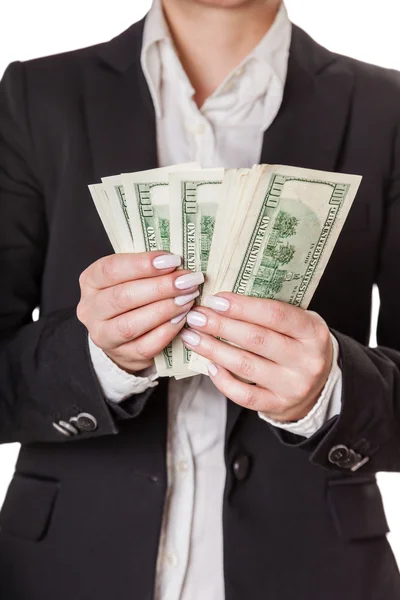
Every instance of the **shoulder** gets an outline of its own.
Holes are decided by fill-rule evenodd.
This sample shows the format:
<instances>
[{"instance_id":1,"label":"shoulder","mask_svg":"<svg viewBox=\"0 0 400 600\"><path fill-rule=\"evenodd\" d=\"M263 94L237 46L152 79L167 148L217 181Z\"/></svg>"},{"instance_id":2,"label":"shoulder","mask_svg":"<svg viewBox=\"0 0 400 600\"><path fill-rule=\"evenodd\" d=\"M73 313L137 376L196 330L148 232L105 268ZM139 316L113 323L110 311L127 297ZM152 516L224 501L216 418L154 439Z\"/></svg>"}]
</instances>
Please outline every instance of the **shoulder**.
<instances>
[{"instance_id":1,"label":"shoulder","mask_svg":"<svg viewBox=\"0 0 400 600\"><path fill-rule=\"evenodd\" d=\"M374 65L331 51L319 44L300 28L293 26L292 51L296 55L297 61L306 66L307 70L311 69L320 76L345 73L353 77L354 85L354 96L357 106L373 111L379 116L384 117L383 113L387 112L386 117L392 120L395 115L400 118L400 72L395 70Z\"/></svg>"},{"instance_id":2,"label":"shoulder","mask_svg":"<svg viewBox=\"0 0 400 600\"><path fill-rule=\"evenodd\" d=\"M372 90L375 90L381 94L393 95L398 102L400 95L400 72L396 70L382 67L341 55L332 53L336 60L353 73L356 79L356 85L367 87Z\"/></svg>"},{"instance_id":3,"label":"shoulder","mask_svg":"<svg viewBox=\"0 0 400 600\"><path fill-rule=\"evenodd\" d=\"M379 130L381 136L389 136L389 140L399 131L400 123L400 72L393 69L385 68L364 62L348 57L335 54L337 63L352 73L354 77L353 122L361 127L367 128L371 132Z\"/></svg>"},{"instance_id":4,"label":"shoulder","mask_svg":"<svg viewBox=\"0 0 400 600\"><path fill-rule=\"evenodd\" d=\"M384 91L399 93L400 89L400 72L395 70L378 66L349 57L329 50L317 42L303 30L297 26L293 25L291 52L298 63L302 64L307 70L311 70L318 73L340 69L352 74L355 78L356 84L367 85L372 85L375 87L383 86Z\"/></svg>"},{"instance_id":5,"label":"shoulder","mask_svg":"<svg viewBox=\"0 0 400 600\"><path fill-rule=\"evenodd\" d=\"M111 41L72 51L26 61L10 63L0 83L0 138L3 131L15 136L17 130L21 138L21 144L24 144L27 130L34 141L35 147L46 152L46 161L51 153L55 155L63 149L60 140L72 139L81 132L86 109L86 98L91 87L98 80L106 86L112 84L118 72L128 68L130 63L134 63L140 60L142 37L142 22L138 22Z\"/></svg>"},{"instance_id":6,"label":"shoulder","mask_svg":"<svg viewBox=\"0 0 400 600\"><path fill-rule=\"evenodd\" d=\"M75 50L25 61L12 63L7 69L4 77L11 80L22 76L25 81L27 92L32 92L32 96L47 97L64 95L65 99L74 95L74 90L78 90L82 85L84 75L99 66L103 66L118 69L120 65L125 66L130 62L134 62L140 58L141 45L143 28L143 21L139 21L118 36L109 41Z\"/></svg>"},{"instance_id":7,"label":"shoulder","mask_svg":"<svg viewBox=\"0 0 400 600\"><path fill-rule=\"evenodd\" d=\"M26 72L35 76L43 76L52 77L59 73L64 75L77 69L95 60L98 53L105 44L98 44L74 50L24 61L22 63Z\"/></svg>"}]
</instances>

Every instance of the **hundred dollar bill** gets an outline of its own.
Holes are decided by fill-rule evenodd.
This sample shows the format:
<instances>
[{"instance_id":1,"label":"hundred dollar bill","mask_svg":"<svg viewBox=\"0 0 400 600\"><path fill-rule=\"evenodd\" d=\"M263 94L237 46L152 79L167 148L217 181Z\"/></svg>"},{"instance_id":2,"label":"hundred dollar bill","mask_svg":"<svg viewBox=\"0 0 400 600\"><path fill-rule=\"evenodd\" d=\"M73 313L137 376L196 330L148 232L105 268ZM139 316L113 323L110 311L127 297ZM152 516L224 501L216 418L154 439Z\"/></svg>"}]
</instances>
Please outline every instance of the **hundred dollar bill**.
<instances>
[{"instance_id":1,"label":"hundred dollar bill","mask_svg":"<svg viewBox=\"0 0 400 600\"><path fill-rule=\"evenodd\" d=\"M213 237L207 267L207 279L204 284L203 289L204 294L207 288L212 286L212 282L216 279L223 256L223 252L230 234L231 226L235 219L236 206L240 197L240 182L249 174L249 169L226 169L220 191L220 199L214 227Z\"/></svg>"},{"instance_id":2,"label":"hundred dollar bill","mask_svg":"<svg viewBox=\"0 0 400 600\"><path fill-rule=\"evenodd\" d=\"M238 238L226 273L218 283L221 290L243 295L280 300L302 308L307 308L322 276L354 199L362 177L281 166L269 166L264 172L258 184ZM193 353L189 369L196 372L207 373L207 360Z\"/></svg>"},{"instance_id":3,"label":"hundred dollar bill","mask_svg":"<svg viewBox=\"0 0 400 600\"><path fill-rule=\"evenodd\" d=\"M123 174L112 182L116 187L122 188L125 202L127 217L135 244L135 252L147 252L157 250L170 251L170 217L169 194L169 174L177 171L192 170L199 166L195 163L179 165L141 172L127 174ZM155 357L155 361L157 372L160 376L171 376L175 374L172 359L172 347L170 343L160 354Z\"/></svg>"},{"instance_id":4,"label":"hundred dollar bill","mask_svg":"<svg viewBox=\"0 0 400 600\"><path fill-rule=\"evenodd\" d=\"M88 186L89 190L98 213L115 253L120 253L121 251L118 227L115 221L113 211L107 194L102 184L94 184Z\"/></svg>"},{"instance_id":5,"label":"hundred dollar bill","mask_svg":"<svg viewBox=\"0 0 400 600\"><path fill-rule=\"evenodd\" d=\"M200 171L176 173L169 176L170 188L171 234L171 252L182 256L182 269L206 272L220 197L221 186L224 175L224 169L205 169ZM191 376L188 367L190 356L190 352L184 345L180 339L176 338L172 343L174 371Z\"/></svg>"},{"instance_id":6,"label":"hundred dollar bill","mask_svg":"<svg viewBox=\"0 0 400 600\"><path fill-rule=\"evenodd\" d=\"M216 220L213 239L207 269L207 277L203 289L203 296L212 294L220 290L218 283L223 276L230 261L230 254L233 250L243 224L248 206L255 188L261 175L263 167L257 165L251 169L226 169L221 190L221 197Z\"/></svg>"},{"instance_id":7,"label":"hundred dollar bill","mask_svg":"<svg viewBox=\"0 0 400 600\"><path fill-rule=\"evenodd\" d=\"M130 252L137 251L135 248L135 242L132 231L128 213L124 187L119 174L114 176L102 178L102 184L109 200L118 229L119 242L123 252Z\"/></svg>"}]
</instances>

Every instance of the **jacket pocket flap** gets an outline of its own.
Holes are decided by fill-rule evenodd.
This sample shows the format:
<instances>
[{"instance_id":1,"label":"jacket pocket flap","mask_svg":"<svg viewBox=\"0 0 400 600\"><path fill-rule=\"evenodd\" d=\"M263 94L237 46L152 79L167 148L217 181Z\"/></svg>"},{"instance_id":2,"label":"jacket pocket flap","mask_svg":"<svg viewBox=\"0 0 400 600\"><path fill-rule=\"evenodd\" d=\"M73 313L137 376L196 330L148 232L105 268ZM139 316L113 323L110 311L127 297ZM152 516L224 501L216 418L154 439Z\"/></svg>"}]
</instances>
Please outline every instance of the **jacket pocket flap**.
<instances>
[{"instance_id":1,"label":"jacket pocket flap","mask_svg":"<svg viewBox=\"0 0 400 600\"><path fill-rule=\"evenodd\" d=\"M16 473L11 481L0 515L0 528L4 532L26 540L38 541L44 537L48 528L53 508L60 484L54 480L49 480L41 479Z\"/></svg>"},{"instance_id":2,"label":"jacket pocket flap","mask_svg":"<svg viewBox=\"0 0 400 600\"><path fill-rule=\"evenodd\" d=\"M349 478L328 481L328 501L339 536L347 540L352 540L372 538L387 534L389 529L384 510L381 494L376 481L369 478L353 480Z\"/></svg>"}]
</instances>

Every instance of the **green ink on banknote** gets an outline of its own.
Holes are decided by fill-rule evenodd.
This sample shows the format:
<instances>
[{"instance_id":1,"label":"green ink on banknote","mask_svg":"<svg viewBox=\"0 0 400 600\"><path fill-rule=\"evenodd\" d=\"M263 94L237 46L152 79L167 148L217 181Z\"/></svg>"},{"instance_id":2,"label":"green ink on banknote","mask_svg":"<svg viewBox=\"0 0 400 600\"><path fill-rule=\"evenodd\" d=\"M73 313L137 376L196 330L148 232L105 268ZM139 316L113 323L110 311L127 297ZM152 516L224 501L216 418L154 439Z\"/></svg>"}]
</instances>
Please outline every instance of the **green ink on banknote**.
<instances>
[{"instance_id":1,"label":"green ink on banknote","mask_svg":"<svg viewBox=\"0 0 400 600\"><path fill-rule=\"evenodd\" d=\"M341 207L344 203L350 186L341 184L274 175L267 191L233 288L233 292L244 295L281 300L297 306L301 305L310 283L313 279L330 234L334 227ZM332 190L328 213L323 223L319 222L316 213L305 203L289 197L285 198L285 183L291 181L331 186Z\"/></svg>"}]
</instances>

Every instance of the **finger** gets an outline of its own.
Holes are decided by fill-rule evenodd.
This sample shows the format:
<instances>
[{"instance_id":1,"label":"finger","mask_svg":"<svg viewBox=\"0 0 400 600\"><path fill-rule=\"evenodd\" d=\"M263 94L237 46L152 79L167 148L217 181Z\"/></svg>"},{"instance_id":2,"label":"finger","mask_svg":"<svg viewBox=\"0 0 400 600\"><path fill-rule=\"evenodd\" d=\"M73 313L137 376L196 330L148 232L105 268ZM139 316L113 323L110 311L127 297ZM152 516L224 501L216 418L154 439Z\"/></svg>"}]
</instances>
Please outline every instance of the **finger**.
<instances>
[{"instance_id":1,"label":"finger","mask_svg":"<svg viewBox=\"0 0 400 600\"><path fill-rule=\"evenodd\" d=\"M143 360L150 360L163 351L169 345L186 323L186 319L184 318L178 323L174 324L170 322L163 324L159 326L133 341L123 344L112 352L115 357L120 357L125 360L133 360L132 358Z\"/></svg>"},{"instance_id":2,"label":"finger","mask_svg":"<svg viewBox=\"0 0 400 600\"><path fill-rule=\"evenodd\" d=\"M209 375L215 386L228 398L234 402L246 408L260 412L264 414L269 418L286 423L298 420L298 410L296 406L292 406L282 401L280 397L275 394L269 389L246 383L238 380L234 375L224 368L211 362L209 366Z\"/></svg>"},{"instance_id":3,"label":"finger","mask_svg":"<svg viewBox=\"0 0 400 600\"><path fill-rule=\"evenodd\" d=\"M118 254L111 255L100 259L88 267L82 274L80 278L80 284L82 288L88 287L92 289L97 290L106 288L129 281L159 276L161 271L162 273L171 272L177 268L181 263L181 258L175 255L166 253L162 251L153 251L155 252Z\"/></svg>"},{"instance_id":4,"label":"finger","mask_svg":"<svg viewBox=\"0 0 400 600\"><path fill-rule=\"evenodd\" d=\"M182 316L182 319L194 304L194 299L182 306L176 305L173 300L162 300L139 308L135 310L127 312L112 319L100 322L91 334L92 341L104 350L112 350L118 347L134 340L163 324L170 324L170 320L174 320L170 329L176 332L176 326L179 322L176 317Z\"/></svg>"},{"instance_id":5,"label":"finger","mask_svg":"<svg viewBox=\"0 0 400 600\"><path fill-rule=\"evenodd\" d=\"M224 367L240 377L257 384L266 387L269 380L273 380L275 364L267 359L259 357L245 350L233 346L225 342L218 340L211 336L191 329L185 329L180 334L185 346L215 363Z\"/></svg>"},{"instance_id":6,"label":"finger","mask_svg":"<svg viewBox=\"0 0 400 600\"><path fill-rule=\"evenodd\" d=\"M302 340L314 337L315 333L315 314L283 302L268 299L249 297L232 293L224 292L214 296L207 296L202 300L202 304L233 319L239 320L261 326L296 339Z\"/></svg>"},{"instance_id":7,"label":"finger","mask_svg":"<svg viewBox=\"0 0 400 600\"><path fill-rule=\"evenodd\" d=\"M196 307L188 314L187 321L192 329L226 340L243 348L255 354L285 366L298 366L304 355L303 345L297 340L263 327L232 319L207 308L201 307Z\"/></svg>"},{"instance_id":8,"label":"finger","mask_svg":"<svg viewBox=\"0 0 400 600\"><path fill-rule=\"evenodd\" d=\"M198 296L198 285L204 280L201 273L197 274L180 270L169 274L151 278L131 281L98 291L95 297L89 296L86 300L86 312L91 312L88 319L104 320L120 315L139 307L154 303L158 301L171 298L176 300L177 305L185 303ZM182 283L182 278L188 287L179 289L176 285ZM81 307L85 311L85 306Z\"/></svg>"},{"instance_id":9,"label":"finger","mask_svg":"<svg viewBox=\"0 0 400 600\"><path fill-rule=\"evenodd\" d=\"M263 388L240 381L231 373L226 369L219 365L212 363L209 367L209 375L214 384L223 395L234 402L248 409L261 412L267 412L271 414L279 410L279 401L273 393L269 389Z\"/></svg>"}]
</instances>

